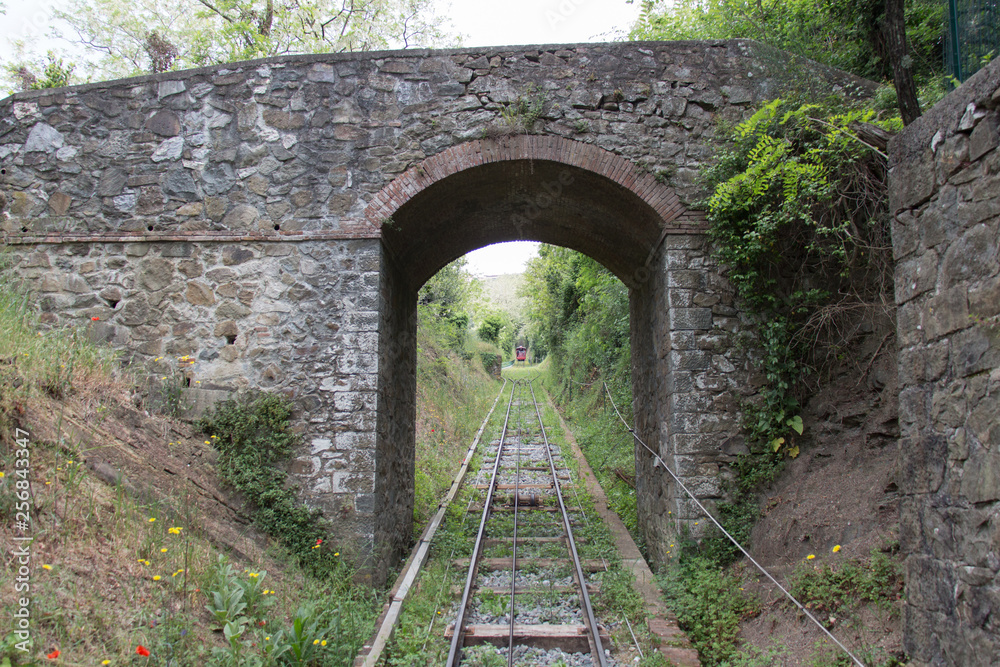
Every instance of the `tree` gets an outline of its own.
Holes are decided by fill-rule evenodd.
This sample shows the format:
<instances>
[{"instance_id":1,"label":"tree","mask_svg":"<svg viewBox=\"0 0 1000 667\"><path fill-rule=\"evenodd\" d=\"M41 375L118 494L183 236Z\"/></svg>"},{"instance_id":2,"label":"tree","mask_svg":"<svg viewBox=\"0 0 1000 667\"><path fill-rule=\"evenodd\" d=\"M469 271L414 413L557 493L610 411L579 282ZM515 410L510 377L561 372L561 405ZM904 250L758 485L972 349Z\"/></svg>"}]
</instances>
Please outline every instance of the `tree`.
<instances>
[{"instance_id":1,"label":"tree","mask_svg":"<svg viewBox=\"0 0 1000 667\"><path fill-rule=\"evenodd\" d=\"M904 15L904 0L885 0L885 14L882 29L885 40L885 53L892 68L894 85L896 89L899 109L904 124L908 125L922 114L917 96L917 88L913 74L912 59L909 55L906 34L906 27Z\"/></svg>"},{"instance_id":2,"label":"tree","mask_svg":"<svg viewBox=\"0 0 1000 667\"><path fill-rule=\"evenodd\" d=\"M432 46L455 41L445 30L443 18L433 14L432 0L70 0L65 10L55 11L55 16L69 26L69 32L55 31L56 35L98 53L98 60L91 65L93 77L109 78L287 54L353 51L395 47Z\"/></svg>"},{"instance_id":3,"label":"tree","mask_svg":"<svg viewBox=\"0 0 1000 667\"><path fill-rule=\"evenodd\" d=\"M14 84L12 88L19 90L32 90L61 87L70 85L75 67L74 63L66 63L52 51L48 52L44 60L40 59L31 60L23 56L23 51L19 47L18 52L22 57L12 63L7 63L3 66L7 79Z\"/></svg>"},{"instance_id":4,"label":"tree","mask_svg":"<svg viewBox=\"0 0 1000 667\"><path fill-rule=\"evenodd\" d=\"M920 114L915 88L943 76L943 4L934 0L678 0L670 4L646 0L642 13L629 36L634 39L718 39L741 38L754 39L869 79L893 81L904 122Z\"/></svg>"},{"instance_id":5,"label":"tree","mask_svg":"<svg viewBox=\"0 0 1000 667\"><path fill-rule=\"evenodd\" d=\"M486 315L480 324L477 333L480 339L499 346L501 335L506 323L503 315L497 312L493 312Z\"/></svg>"}]
</instances>

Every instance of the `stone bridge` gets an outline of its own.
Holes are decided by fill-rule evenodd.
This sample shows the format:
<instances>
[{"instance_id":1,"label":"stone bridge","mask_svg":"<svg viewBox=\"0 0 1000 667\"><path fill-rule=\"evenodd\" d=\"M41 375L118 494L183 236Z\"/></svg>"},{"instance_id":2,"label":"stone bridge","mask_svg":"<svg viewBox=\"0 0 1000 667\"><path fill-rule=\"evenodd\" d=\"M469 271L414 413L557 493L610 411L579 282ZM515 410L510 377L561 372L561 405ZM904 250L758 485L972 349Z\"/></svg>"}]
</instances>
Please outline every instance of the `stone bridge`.
<instances>
[{"instance_id":1,"label":"stone bridge","mask_svg":"<svg viewBox=\"0 0 1000 667\"><path fill-rule=\"evenodd\" d=\"M34 285L46 324L84 324L92 336L127 351L151 376L179 378L189 398L201 400L249 386L281 391L294 398L306 444L290 468L310 503L324 509L347 541L383 568L404 553L411 539L414 468L416 291L440 267L469 251L494 242L529 239L570 247L601 261L630 287L635 414L639 432L705 501L719 497L718 474L739 446L736 399L749 373L727 340L740 324L729 290L705 247L702 218L687 206L699 196L696 173L712 156L715 123L741 119L755 102L792 92L855 95L869 93L871 84L746 40L551 46L295 56L16 95L0 103L0 156L5 240L19 262L17 271ZM693 509L640 451L636 453L641 523L654 558L659 558L676 522L696 519Z\"/></svg>"}]
</instances>

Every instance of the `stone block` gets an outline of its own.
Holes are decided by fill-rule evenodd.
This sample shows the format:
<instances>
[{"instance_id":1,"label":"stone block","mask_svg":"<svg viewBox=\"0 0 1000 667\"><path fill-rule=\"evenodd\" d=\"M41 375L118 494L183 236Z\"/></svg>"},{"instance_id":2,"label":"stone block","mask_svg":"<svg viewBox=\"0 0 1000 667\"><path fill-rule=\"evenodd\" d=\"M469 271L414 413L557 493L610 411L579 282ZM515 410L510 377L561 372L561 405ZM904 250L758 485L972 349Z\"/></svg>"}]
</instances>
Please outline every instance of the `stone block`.
<instances>
[{"instance_id":1,"label":"stone block","mask_svg":"<svg viewBox=\"0 0 1000 667\"><path fill-rule=\"evenodd\" d=\"M920 346L901 349L898 355L898 369L900 385L907 386L924 382L932 382L940 378L948 367L950 348L950 341L943 340L924 346Z\"/></svg>"},{"instance_id":2,"label":"stone block","mask_svg":"<svg viewBox=\"0 0 1000 667\"><path fill-rule=\"evenodd\" d=\"M668 286L672 288L680 288L698 290L704 290L706 286L706 277L704 271L692 270L669 270L667 276Z\"/></svg>"},{"instance_id":3,"label":"stone block","mask_svg":"<svg viewBox=\"0 0 1000 667\"><path fill-rule=\"evenodd\" d=\"M145 129L160 136L170 137L174 137L180 134L181 130L181 125L180 120L175 112L168 110L161 110L152 115L144 124Z\"/></svg>"},{"instance_id":4,"label":"stone block","mask_svg":"<svg viewBox=\"0 0 1000 667\"><path fill-rule=\"evenodd\" d=\"M950 363L953 373L958 377L966 377L974 375L1000 367L1000 328L988 323L979 323L953 336L951 343L951 356Z\"/></svg>"},{"instance_id":5,"label":"stone block","mask_svg":"<svg viewBox=\"0 0 1000 667\"><path fill-rule=\"evenodd\" d=\"M23 148L25 154L36 152L42 152L47 153L54 152L63 147L65 140L64 136L58 130L44 122L38 122L32 128L29 133Z\"/></svg>"},{"instance_id":6,"label":"stone block","mask_svg":"<svg viewBox=\"0 0 1000 667\"><path fill-rule=\"evenodd\" d=\"M942 613L946 615L953 615L955 606L954 593L955 584L953 569L946 564L929 556L913 554L907 557L904 564L905 576L907 584L907 603L926 611Z\"/></svg>"},{"instance_id":7,"label":"stone block","mask_svg":"<svg viewBox=\"0 0 1000 667\"><path fill-rule=\"evenodd\" d=\"M936 493L944 480L948 451L947 441L944 436L934 433L926 433L913 437L905 437L900 440L900 463L901 475L906 484L906 491L910 493Z\"/></svg>"},{"instance_id":8,"label":"stone block","mask_svg":"<svg viewBox=\"0 0 1000 667\"><path fill-rule=\"evenodd\" d=\"M172 262L166 259L158 258L148 258L141 262L137 278L138 285L143 288L150 291L157 291L171 285L174 279L174 266Z\"/></svg>"},{"instance_id":9,"label":"stone block","mask_svg":"<svg viewBox=\"0 0 1000 667\"><path fill-rule=\"evenodd\" d=\"M896 262L894 283L896 304L901 305L921 294L935 287L937 279L938 255L934 250L928 249L918 255Z\"/></svg>"},{"instance_id":10,"label":"stone block","mask_svg":"<svg viewBox=\"0 0 1000 667\"><path fill-rule=\"evenodd\" d=\"M963 283L941 292L925 302L923 322L925 329L926 340L930 341L963 328L970 326L967 293L967 289Z\"/></svg>"},{"instance_id":11,"label":"stone block","mask_svg":"<svg viewBox=\"0 0 1000 667\"><path fill-rule=\"evenodd\" d=\"M121 194L126 184L128 177L127 173L122 167L109 167L102 171L97 187L96 194L102 197L113 197Z\"/></svg>"},{"instance_id":12,"label":"stone block","mask_svg":"<svg viewBox=\"0 0 1000 667\"><path fill-rule=\"evenodd\" d=\"M993 433L987 433L983 436L994 441L991 447L977 446L971 449L969 457L962 469L961 494L971 503L984 503L1000 500L1000 441L1000 424L991 423L989 429Z\"/></svg>"},{"instance_id":13,"label":"stone block","mask_svg":"<svg viewBox=\"0 0 1000 667\"><path fill-rule=\"evenodd\" d=\"M929 145L926 150L916 155L911 155L909 160L894 164L890 170L889 179L891 210L912 209L930 199L936 188L935 171L931 165L931 153Z\"/></svg>"},{"instance_id":14,"label":"stone block","mask_svg":"<svg viewBox=\"0 0 1000 667\"><path fill-rule=\"evenodd\" d=\"M998 247L996 229L983 224L977 224L952 243L946 253L941 268L941 287L946 288L996 275L998 267Z\"/></svg>"},{"instance_id":15,"label":"stone block","mask_svg":"<svg viewBox=\"0 0 1000 667\"><path fill-rule=\"evenodd\" d=\"M1000 140L1000 119L997 112L993 111L981 119L972 131L969 141L969 160L973 162L977 161L988 152L996 148Z\"/></svg>"},{"instance_id":16,"label":"stone block","mask_svg":"<svg viewBox=\"0 0 1000 667\"><path fill-rule=\"evenodd\" d=\"M681 330L707 330L712 328L713 324L713 315L711 309L707 308L670 308L669 313L670 329Z\"/></svg>"},{"instance_id":17,"label":"stone block","mask_svg":"<svg viewBox=\"0 0 1000 667\"><path fill-rule=\"evenodd\" d=\"M711 355L705 351L697 350L691 350L689 351L672 351L670 356L672 369L678 370L691 371L705 370L711 367Z\"/></svg>"}]
</instances>

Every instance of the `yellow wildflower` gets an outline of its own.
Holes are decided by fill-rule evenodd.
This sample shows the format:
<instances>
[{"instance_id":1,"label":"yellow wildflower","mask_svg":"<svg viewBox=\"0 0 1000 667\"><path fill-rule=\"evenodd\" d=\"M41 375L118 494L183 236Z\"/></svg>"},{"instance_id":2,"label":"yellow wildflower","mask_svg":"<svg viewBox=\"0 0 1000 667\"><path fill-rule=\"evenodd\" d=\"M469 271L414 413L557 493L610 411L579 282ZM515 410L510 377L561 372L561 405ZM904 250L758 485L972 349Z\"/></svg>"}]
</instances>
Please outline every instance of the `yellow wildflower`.
<instances>
[{"instance_id":1,"label":"yellow wildflower","mask_svg":"<svg viewBox=\"0 0 1000 667\"><path fill-rule=\"evenodd\" d=\"M809 554L806 558L807 560L811 560L815 559L815 555L813 554Z\"/></svg>"},{"instance_id":2,"label":"yellow wildflower","mask_svg":"<svg viewBox=\"0 0 1000 667\"><path fill-rule=\"evenodd\" d=\"M48 564L44 564L43 563L42 568L48 570L52 570L52 566Z\"/></svg>"},{"instance_id":3,"label":"yellow wildflower","mask_svg":"<svg viewBox=\"0 0 1000 667\"><path fill-rule=\"evenodd\" d=\"M159 581L161 578L161 576L159 575L155 575L151 578L155 581Z\"/></svg>"},{"instance_id":4,"label":"yellow wildflower","mask_svg":"<svg viewBox=\"0 0 1000 667\"><path fill-rule=\"evenodd\" d=\"M841 549L841 545L838 544L833 547L832 550L835 553L839 552Z\"/></svg>"}]
</instances>

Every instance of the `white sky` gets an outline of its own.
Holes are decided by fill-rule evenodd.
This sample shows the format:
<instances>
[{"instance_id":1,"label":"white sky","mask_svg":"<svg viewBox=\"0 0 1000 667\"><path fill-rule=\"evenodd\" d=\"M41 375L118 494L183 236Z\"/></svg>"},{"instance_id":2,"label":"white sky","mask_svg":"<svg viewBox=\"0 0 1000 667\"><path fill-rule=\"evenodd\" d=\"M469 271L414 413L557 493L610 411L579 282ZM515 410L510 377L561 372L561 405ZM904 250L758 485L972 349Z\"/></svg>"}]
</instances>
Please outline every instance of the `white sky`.
<instances>
[{"instance_id":1,"label":"white sky","mask_svg":"<svg viewBox=\"0 0 1000 667\"><path fill-rule=\"evenodd\" d=\"M626 32L637 17L640 9L638 0L630 4L623 0L506 0L499 2L478 0L437 0L440 13L450 18L456 31L462 35L464 46L498 46L611 41L616 35ZM69 45L45 39L51 22L51 8L67 5L64 0L1 0L7 6L7 15L0 17L0 60L6 60L14 54L9 39L23 39L38 52L52 48L63 50ZM536 254L537 244L525 241L486 247L468 255L470 271L480 276L521 272L527 259Z\"/></svg>"}]
</instances>

